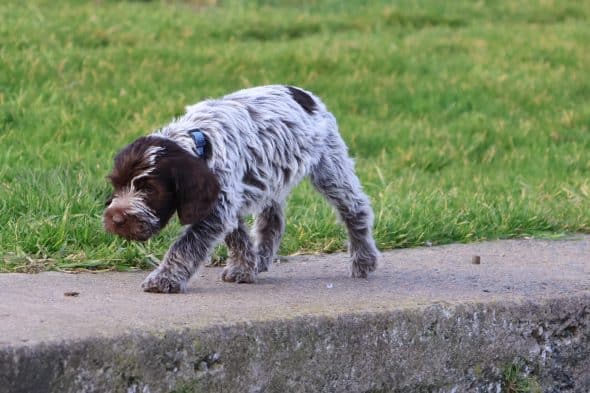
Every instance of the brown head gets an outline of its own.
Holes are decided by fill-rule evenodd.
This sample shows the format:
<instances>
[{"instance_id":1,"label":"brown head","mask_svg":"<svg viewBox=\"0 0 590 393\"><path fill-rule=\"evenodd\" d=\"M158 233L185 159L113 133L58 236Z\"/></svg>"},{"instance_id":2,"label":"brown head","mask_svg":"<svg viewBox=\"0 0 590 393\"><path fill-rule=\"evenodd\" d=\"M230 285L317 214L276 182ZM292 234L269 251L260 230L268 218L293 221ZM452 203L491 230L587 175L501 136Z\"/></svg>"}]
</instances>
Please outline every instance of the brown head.
<instances>
[{"instance_id":1,"label":"brown head","mask_svg":"<svg viewBox=\"0 0 590 393\"><path fill-rule=\"evenodd\" d=\"M130 240L146 240L161 230L166 225L173 214L177 212L181 224L186 225L196 223L208 216L212 211L219 193L219 185L216 178L207 166L204 159L191 155L174 142L163 138L149 136L140 138L120 151L115 157L113 171L108 177L114 188L112 196L107 200L103 220L105 230Z\"/></svg>"}]
</instances>

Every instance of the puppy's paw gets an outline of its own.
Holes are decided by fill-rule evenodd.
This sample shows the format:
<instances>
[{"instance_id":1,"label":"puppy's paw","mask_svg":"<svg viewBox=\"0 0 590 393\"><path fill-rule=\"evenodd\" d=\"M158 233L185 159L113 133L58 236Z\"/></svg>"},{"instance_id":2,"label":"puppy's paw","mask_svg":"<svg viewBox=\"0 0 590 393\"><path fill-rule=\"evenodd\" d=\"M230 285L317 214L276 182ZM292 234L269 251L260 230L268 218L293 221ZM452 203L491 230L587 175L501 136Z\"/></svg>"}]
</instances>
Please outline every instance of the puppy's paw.
<instances>
[{"instance_id":1,"label":"puppy's paw","mask_svg":"<svg viewBox=\"0 0 590 393\"><path fill-rule=\"evenodd\" d=\"M141 285L143 290L146 292L161 293L180 293L185 291L186 287L186 283L184 280L180 279L167 270L156 269L150 273Z\"/></svg>"},{"instance_id":2,"label":"puppy's paw","mask_svg":"<svg viewBox=\"0 0 590 393\"><path fill-rule=\"evenodd\" d=\"M256 267L256 272L259 273L263 272L267 272L272 264L272 260L271 258L259 256Z\"/></svg>"},{"instance_id":3,"label":"puppy's paw","mask_svg":"<svg viewBox=\"0 0 590 393\"><path fill-rule=\"evenodd\" d=\"M377 268L378 254L374 253L376 254L371 254L367 255L363 258L354 259L352 263L351 274L351 278L367 278L369 272L374 272Z\"/></svg>"},{"instance_id":4,"label":"puppy's paw","mask_svg":"<svg viewBox=\"0 0 590 393\"><path fill-rule=\"evenodd\" d=\"M354 278L366 278L368 277L368 273L372 272L376 270L376 264L353 263L352 268L351 277Z\"/></svg>"},{"instance_id":5,"label":"puppy's paw","mask_svg":"<svg viewBox=\"0 0 590 393\"><path fill-rule=\"evenodd\" d=\"M256 270L247 266L241 265L236 265L230 264L224 268L223 272L221 277L223 281L227 282L246 283L254 283L256 280Z\"/></svg>"}]
</instances>

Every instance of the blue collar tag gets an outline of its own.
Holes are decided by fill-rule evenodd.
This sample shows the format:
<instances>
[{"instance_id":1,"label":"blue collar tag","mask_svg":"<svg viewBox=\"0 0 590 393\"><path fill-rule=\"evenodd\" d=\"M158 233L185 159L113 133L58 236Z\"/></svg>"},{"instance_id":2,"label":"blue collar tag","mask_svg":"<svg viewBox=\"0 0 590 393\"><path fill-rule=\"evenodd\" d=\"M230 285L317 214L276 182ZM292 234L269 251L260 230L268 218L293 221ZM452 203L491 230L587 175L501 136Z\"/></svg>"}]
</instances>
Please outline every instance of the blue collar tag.
<instances>
[{"instance_id":1,"label":"blue collar tag","mask_svg":"<svg viewBox=\"0 0 590 393\"><path fill-rule=\"evenodd\" d=\"M193 150L196 155L201 158L205 158L206 153L205 149L207 144L205 135L203 133L200 129L194 129L189 131L189 133L191 136L195 144L195 146Z\"/></svg>"}]
</instances>

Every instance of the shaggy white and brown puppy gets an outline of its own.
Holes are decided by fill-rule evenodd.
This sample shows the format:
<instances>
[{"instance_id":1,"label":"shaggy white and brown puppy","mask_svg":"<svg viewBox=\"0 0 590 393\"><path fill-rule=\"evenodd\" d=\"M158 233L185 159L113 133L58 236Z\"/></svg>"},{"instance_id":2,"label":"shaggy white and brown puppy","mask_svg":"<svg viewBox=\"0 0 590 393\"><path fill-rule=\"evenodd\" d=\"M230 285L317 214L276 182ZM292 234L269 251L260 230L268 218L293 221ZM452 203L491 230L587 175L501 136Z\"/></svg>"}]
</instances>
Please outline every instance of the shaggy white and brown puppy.
<instances>
[{"instance_id":1,"label":"shaggy white and brown puppy","mask_svg":"<svg viewBox=\"0 0 590 393\"><path fill-rule=\"evenodd\" d=\"M218 99L207 100L186 108L186 114L148 136L140 138L120 151L114 159L114 168L109 177L115 189L106 206L103 219L106 230L131 240L146 240L163 228L175 212L186 229L170 248L158 268L148 275L142 285L144 291L169 293L183 291L192 275L220 241L225 241L231 256L221 278L226 282L254 283L257 273L268 270L278 249L284 229L284 204L290 190L308 175L316 189L336 208L348 231L353 277L366 277L367 273L375 270L378 254L371 232L373 215L368 198L363 192L344 143L338 132L336 120L321 101L311 93L292 86L273 85L242 90ZM243 218L252 214L256 216L252 242Z\"/></svg>"}]
</instances>

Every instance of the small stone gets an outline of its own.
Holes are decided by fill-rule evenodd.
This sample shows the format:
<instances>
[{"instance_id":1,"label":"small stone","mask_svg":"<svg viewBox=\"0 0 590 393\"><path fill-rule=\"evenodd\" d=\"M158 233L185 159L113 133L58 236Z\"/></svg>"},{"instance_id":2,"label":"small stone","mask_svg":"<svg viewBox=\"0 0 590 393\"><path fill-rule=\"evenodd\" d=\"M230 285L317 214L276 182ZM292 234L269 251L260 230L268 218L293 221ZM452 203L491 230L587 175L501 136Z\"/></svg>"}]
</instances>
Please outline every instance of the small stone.
<instances>
[{"instance_id":1,"label":"small stone","mask_svg":"<svg viewBox=\"0 0 590 393\"><path fill-rule=\"evenodd\" d=\"M472 258L472 264L476 264L477 265L481 264L481 257L478 255L474 255Z\"/></svg>"},{"instance_id":2,"label":"small stone","mask_svg":"<svg viewBox=\"0 0 590 393\"><path fill-rule=\"evenodd\" d=\"M79 292L73 291L67 291L69 292L64 292L64 296L69 297L75 297L79 296Z\"/></svg>"}]
</instances>

